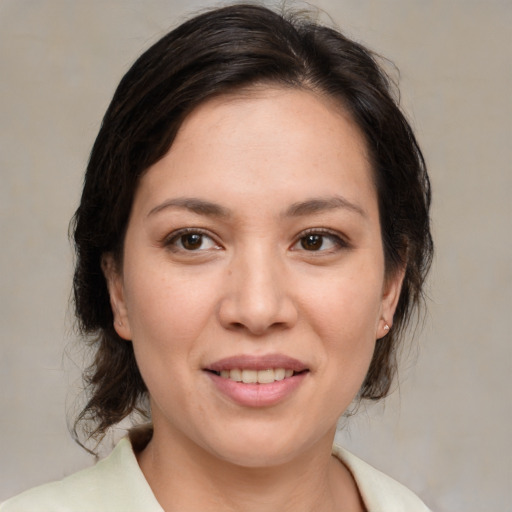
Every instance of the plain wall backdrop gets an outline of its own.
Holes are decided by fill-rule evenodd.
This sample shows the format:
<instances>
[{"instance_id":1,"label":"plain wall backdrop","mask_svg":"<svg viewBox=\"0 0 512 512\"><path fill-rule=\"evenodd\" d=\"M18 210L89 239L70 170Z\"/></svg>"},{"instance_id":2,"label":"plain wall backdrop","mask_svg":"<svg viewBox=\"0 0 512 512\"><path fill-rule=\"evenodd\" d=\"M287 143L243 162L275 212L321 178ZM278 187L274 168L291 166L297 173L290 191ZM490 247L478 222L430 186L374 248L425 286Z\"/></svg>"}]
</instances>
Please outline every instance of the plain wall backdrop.
<instances>
[{"instance_id":1,"label":"plain wall backdrop","mask_svg":"<svg viewBox=\"0 0 512 512\"><path fill-rule=\"evenodd\" d=\"M381 405L361 408L337 437L346 447L415 490L434 511L497 512L512 510L511 395L509 380L512 373L512 242L511 238L512 150L512 1L488 0L316 0L311 3L328 12L343 31L392 60L400 68L402 99L425 153L433 184L433 228L437 250L429 288L429 313L423 330L406 356L398 390ZM0 0L0 338L0 500L42 482L60 478L93 462L70 438L67 423L79 396L81 357L69 307L73 254L67 238L68 223L78 203L84 168L103 114L121 77L140 52L198 8L219 4L203 0Z\"/></svg>"}]
</instances>

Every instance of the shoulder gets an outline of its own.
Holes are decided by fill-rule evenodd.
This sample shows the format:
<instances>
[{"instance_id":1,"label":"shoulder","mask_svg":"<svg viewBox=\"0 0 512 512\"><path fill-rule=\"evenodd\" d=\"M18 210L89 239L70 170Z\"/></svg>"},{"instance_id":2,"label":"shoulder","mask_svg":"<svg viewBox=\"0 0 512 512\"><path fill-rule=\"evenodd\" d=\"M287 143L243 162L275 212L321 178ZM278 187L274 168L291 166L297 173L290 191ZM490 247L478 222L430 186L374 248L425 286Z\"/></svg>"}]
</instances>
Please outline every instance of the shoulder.
<instances>
[{"instance_id":1,"label":"shoulder","mask_svg":"<svg viewBox=\"0 0 512 512\"><path fill-rule=\"evenodd\" d=\"M129 440L126 438L121 440L109 457L99 462L94 466L73 474L60 481L50 483L29 490L8 500L0 505L0 512L100 512L104 511L143 512L163 512L145 479L138 465Z\"/></svg>"},{"instance_id":2,"label":"shoulder","mask_svg":"<svg viewBox=\"0 0 512 512\"><path fill-rule=\"evenodd\" d=\"M344 449L338 446L334 446L332 453L344 463L351 472L355 480L364 502L369 512L429 512L427 506L410 490L395 480L381 472Z\"/></svg>"}]
</instances>

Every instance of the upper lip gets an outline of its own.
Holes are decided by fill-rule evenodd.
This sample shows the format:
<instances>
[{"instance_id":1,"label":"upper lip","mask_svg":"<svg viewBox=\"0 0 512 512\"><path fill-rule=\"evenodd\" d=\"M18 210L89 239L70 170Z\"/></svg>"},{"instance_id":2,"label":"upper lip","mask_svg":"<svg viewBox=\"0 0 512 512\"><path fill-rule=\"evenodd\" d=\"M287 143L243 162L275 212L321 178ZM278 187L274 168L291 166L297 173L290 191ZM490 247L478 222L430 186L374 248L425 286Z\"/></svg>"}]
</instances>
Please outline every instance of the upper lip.
<instances>
[{"instance_id":1,"label":"upper lip","mask_svg":"<svg viewBox=\"0 0 512 512\"><path fill-rule=\"evenodd\" d=\"M216 372L234 369L262 370L279 368L290 369L296 372L301 372L308 369L307 365L299 360L282 354L269 354L265 355L237 355L221 359L210 364L203 369Z\"/></svg>"}]
</instances>

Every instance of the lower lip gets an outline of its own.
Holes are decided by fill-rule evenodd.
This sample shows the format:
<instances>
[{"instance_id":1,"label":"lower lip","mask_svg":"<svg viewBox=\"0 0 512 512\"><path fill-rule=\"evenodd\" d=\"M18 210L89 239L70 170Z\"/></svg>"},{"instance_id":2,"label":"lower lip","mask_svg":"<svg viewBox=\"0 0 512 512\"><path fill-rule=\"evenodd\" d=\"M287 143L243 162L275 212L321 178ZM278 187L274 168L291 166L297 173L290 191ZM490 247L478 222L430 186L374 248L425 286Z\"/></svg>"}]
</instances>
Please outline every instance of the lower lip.
<instances>
[{"instance_id":1,"label":"lower lip","mask_svg":"<svg viewBox=\"0 0 512 512\"><path fill-rule=\"evenodd\" d=\"M246 384L242 382L237 382L227 378L222 377L214 373L206 372L218 390L234 402L242 406L249 407L267 407L275 405L284 400L296 390L304 380L308 372L303 372L281 380L266 384Z\"/></svg>"}]
</instances>

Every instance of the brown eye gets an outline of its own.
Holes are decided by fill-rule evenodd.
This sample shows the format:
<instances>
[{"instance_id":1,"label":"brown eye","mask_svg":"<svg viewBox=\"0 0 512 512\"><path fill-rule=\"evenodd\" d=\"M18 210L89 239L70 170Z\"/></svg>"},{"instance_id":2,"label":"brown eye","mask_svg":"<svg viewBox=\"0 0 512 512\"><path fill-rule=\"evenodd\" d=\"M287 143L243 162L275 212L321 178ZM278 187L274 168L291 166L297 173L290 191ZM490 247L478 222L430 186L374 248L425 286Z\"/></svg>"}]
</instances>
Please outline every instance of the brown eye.
<instances>
[{"instance_id":1,"label":"brown eye","mask_svg":"<svg viewBox=\"0 0 512 512\"><path fill-rule=\"evenodd\" d=\"M196 250L201 248L203 241L203 235L196 233L189 233L181 236L180 239L182 247L187 250Z\"/></svg>"},{"instance_id":2,"label":"brown eye","mask_svg":"<svg viewBox=\"0 0 512 512\"><path fill-rule=\"evenodd\" d=\"M193 229L185 229L174 233L165 244L170 249L174 251L197 252L201 251L201 252L220 248L210 236L200 231Z\"/></svg>"},{"instance_id":3,"label":"brown eye","mask_svg":"<svg viewBox=\"0 0 512 512\"><path fill-rule=\"evenodd\" d=\"M299 250L311 252L317 252L321 254L331 254L335 251L350 248L349 244L340 236L338 234L323 230L312 230L307 231L300 236L292 247L292 250Z\"/></svg>"},{"instance_id":4,"label":"brown eye","mask_svg":"<svg viewBox=\"0 0 512 512\"><path fill-rule=\"evenodd\" d=\"M303 249L310 251L316 251L321 249L325 238L321 235L315 234L311 234L301 238L300 242Z\"/></svg>"}]
</instances>

